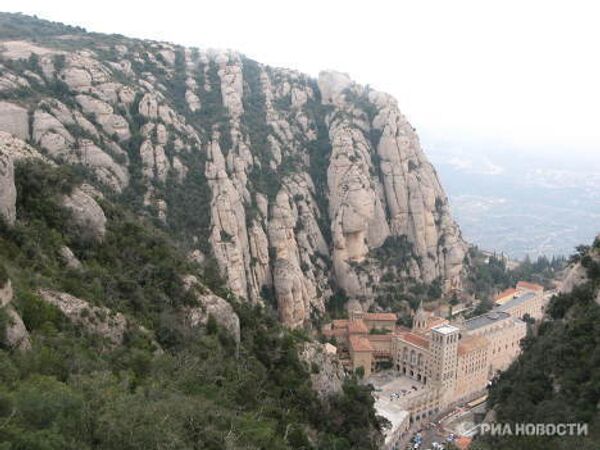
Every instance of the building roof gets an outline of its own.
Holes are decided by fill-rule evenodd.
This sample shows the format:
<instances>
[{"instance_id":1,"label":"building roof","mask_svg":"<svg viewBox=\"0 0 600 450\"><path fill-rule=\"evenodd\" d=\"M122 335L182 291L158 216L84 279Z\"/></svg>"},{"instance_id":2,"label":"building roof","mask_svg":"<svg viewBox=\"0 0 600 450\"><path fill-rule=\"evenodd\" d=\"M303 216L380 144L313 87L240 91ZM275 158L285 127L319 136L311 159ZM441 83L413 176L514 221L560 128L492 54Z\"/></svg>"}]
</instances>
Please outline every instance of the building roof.
<instances>
[{"instance_id":1,"label":"building roof","mask_svg":"<svg viewBox=\"0 0 600 450\"><path fill-rule=\"evenodd\" d=\"M488 339L482 336L468 336L462 339L461 339L458 345L458 355L464 355L474 351L478 350L487 346L489 342Z\"/></svg>"},{"instance_id":2,"label":"building roof","mask_svg":"<svg viewBox=\"0 0 600 450\"><path fill-rule=\"evenodd\" d=\"M329 337L339 337L341 336L345 337L347 334L347 329L342 328L338 328L336 329L324 329L322 332L324 336Z\"/></svg>"},{"instance_id":3,"label":"building roof","mask_svg":"<svg viewBox=\"0 0 600 450\"><path fill-rule=\"evenodd\" d=\"M500 304L503 300L507 300L510 296L511 297L515 295L519 292L517 289L513 288L509 288L501 292L495 297L495 302Z\"/></svg>"},{"instance_id":4,"label":"building roof","mask_svg":"<svg viewBox=\"0 0 600 450\"><path fill-rule=\"evenodd\" d=\"M364 320L377 321L385 321L396 322L397 320L397 315L394 313L366 313L364 316Z\"/></svg>"},{"instance_id":5,"label":"building roof","mask_svg":"<svg viewBox=\"0 0 600 450\"><path fill-rule=\"evenodd\" d=\"M425 349L429 349L429 340L424 337L411 332L408 332L401 335L400 336L401 339L411 344Z\"/></svg>"},{"instance_id":6,"label":"building roof","mask_svg":"<svg viewBox=\"0 0 600 450\"><path fill-rule=\"evenodd\" d=\"M427 327L430 329L439 325L447 324L448 320L442 317L436 316L432 316L427 319Z\"/></svg>"},{"instance_id":7,"label":"building roof","mask_svg":"<svg viewBox=\"0 0 600 450\"><path fill-rule=\"evenodd\" d=\"M448 324L443 324L432 328L432 331L435 331L441 334L446 335L457 332L460 330L458 328L452 325Z\"/></svg>"},{"instance_id":8,"label":"building roof","mask_svg":"<svg viewBox=\"0 0 600 450\"><path fill-rule=\"evenodd\" d=\"M520 281L516 284L517 289L527 290L538 291L542 291L544 290L543 286L540 285L536 283L533 283L524 281Z\"/></svg>"},{"instance_id":9,"label":"building roof","mask_svg":"<svg viewBox=\"0 0 600 450\"><path fill-rule=\"evenodd\" d=\"M529 301L537 297L537 294L533 292L523 292L504 303L496 307L494 311L505 312L513 308Z\"/></svg>"},{"instance_id":10,"label":"building roof","mask_svg":"<svg viewBox=\"0 0 600 450\"><path fill-rule=\"evenodd\" d=\"M340 320L333 320L332 324L333 328L345 328L348 326L348 322L350 322L346 319L342 319Z\"/></svg>"},{"instance_id":11,"label":"building roof","mask_svg":"<svg viewBox=\"0 0 600 450\"><path fill-rule=\"evenodd\" d=\"M467 450L472 442L472 438L465 436L459 436L455 441L455 445L461 450Z\"/></svg>"},{"instance_id":12,"label":"building roof","mask_svg":"<svg viewBox=\"0 0 600 450\"><path fill-rule=\"evenodd\" d=\"M392 334L369 334L368 336L367 334L367 339L372 342L378 341L380 342L384 342L391 341L393 336Z\"/></svg>"},{"instance_id":13,"label":"building roof","mask_svg":"<svg viewBox=\"0 0 600 450\"><path fill-rule=\"evenodd\" d=\"M494 323L498 323L511 317L510 314L505 312L495 310L485 314L466 320L465 323L467 330L474 330Z\"/></svg>"},{"instance_id":14,"label":"building roof","mask_svg":"<svg viewBox=\"0 0 600 450\"><path fill-rule=\"evenodd\" d=\"M353 320L348 323L348 333L352 335L353 334L366 334L368 333L368 329L363 320Z\"/></svg>"},{"instance_id":15,"label":"building roof","mask_svg":"<svg viewBox=\"0 0 600 450\"><path fill-rule=\"evenodd\" d=\"M350 336L350 347L353 352L373 352L374 350L370 342L364 337L354 335L356 336Z\"/></svg>"}]
</instances>

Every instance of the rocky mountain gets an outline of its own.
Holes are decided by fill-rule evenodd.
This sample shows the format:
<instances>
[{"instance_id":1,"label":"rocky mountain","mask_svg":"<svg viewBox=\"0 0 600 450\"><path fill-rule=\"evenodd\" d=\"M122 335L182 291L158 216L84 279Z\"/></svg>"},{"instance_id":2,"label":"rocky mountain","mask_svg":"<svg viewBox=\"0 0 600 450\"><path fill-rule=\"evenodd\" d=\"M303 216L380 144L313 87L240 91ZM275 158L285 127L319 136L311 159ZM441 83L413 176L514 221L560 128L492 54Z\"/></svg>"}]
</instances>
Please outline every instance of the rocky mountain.
<instances>
[{"instance_id":1,"label":"rocky mountain","mask_svg":"<svg viewBox=\"0 0 600 450\"><path fill-rule=\"evenodd\" d=\"M144 41L113 35L90 34L81 29L38 21L22 16L0 15L0 214L10 225L15 219L14 161L34 152L53 165L73 167L86 181L66 202L73 211L81 211L94 239L102 239L102 209L95 205L94 196L125 203L177 239L195 262L207 264L214 259L231 292L250 302L274 301L283 324L297 328L325 310L328 299L338 291L368 308L378 298L380 281L410 280L448 288L460 284L466 249L435 171L420 147L418 136L391 96L354 83L345 73L324 72L316 79L291 70L269 67L233 51L199 50L162 42ZM380 255L393 254L400 263L392 264Z\"/></svg>"}]
</instances>

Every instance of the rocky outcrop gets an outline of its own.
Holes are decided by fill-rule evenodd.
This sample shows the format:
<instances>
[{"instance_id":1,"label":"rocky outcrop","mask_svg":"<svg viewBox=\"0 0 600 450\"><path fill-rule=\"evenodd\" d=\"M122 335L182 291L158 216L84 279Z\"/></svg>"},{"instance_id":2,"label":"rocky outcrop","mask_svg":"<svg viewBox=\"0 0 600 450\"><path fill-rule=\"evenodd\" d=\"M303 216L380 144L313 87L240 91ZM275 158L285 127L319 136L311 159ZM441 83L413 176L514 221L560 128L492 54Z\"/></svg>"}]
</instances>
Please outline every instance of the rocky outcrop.
<instances>
[{"instance_id":1,"label":"rocky outcrop","mask_svg":"<svg viewBox=\"0 0 600 450\"><path fill-rule=\"evenodd\" d=\"M82 264L77 258L69 247L64 246L59 249L59 256L63 263L68 269L75 270L82 268Z\"/></svg>"},{"instance_id":2,"label":"rocky outcrop","mask_svg":"<svg viewBox=\"0 0 600 450\"><path fill-rule=\"evenodd\" d=\"M16 217L16 195L17 195L14 177L14 162L23 159L33 158L44 159L39 152L20 139L4 131L0 131L0 217L10 225L14 224Z\"/></svg>"},{"instance_id":3,"label":"rocky outcrop","mask_svg":"<svg viewBox=\"0 0 600 450\"><path fill-rule=\"evenodd\" d=\"M29 334L20 316L12 303L13 299L13 290L11 281L7 280L0 288L0 310L6 315L6 327L4 336L0 336L0 342L4 344L8 348L21 351L26 351L31 349L31 344Z\"/></svg>"},{"instance_id":4,"label":"rocky outcrop","mask_svg":"<svg viewBox=\"0 0 600 450\"><path fill-rule=\"evenodd\" d=\"M29 131L28 113L26 109L16 104L4 101L0 101L0 131L5 131L22 140L28 140L30 136Z\"/></svg>"},{"instance_id":5,"label":"rocky outcrop","mask_svg":"<svg viewBox=\"0 0 600 450\"><path fill-rule=\"evenodd\" d=\"M467 248L455 223L450 216L448 202L433 168L421 150L416 133L398 109L396 102L391 96L356 85L345 74L327 72L320 75L319 84L324 101L335 108L328 116L330 139L333 147L328 172L328 180L334 249L333 254L335 272L343 287L353 296L369 296L373 277L364 277L350 266L363 261L371 249L380 247L388 236L405 236L413 247L415 259L419 262L416 273L410 274L426 282L438 279L444 280L447 286L457 286L460 282L463 261Z\"/></svg>"},{"instance_id":6,"label":"rocky outcrop","mask_svg":"<svg viewBox=\"0 0 600 450\"><path fill-rule=\"evenodd\" d=\"M302 346L299 355L300 359L305 363L310 374L313 389L319 397L326 398L334 394L341 392L345 376L345 372L341 363L335 352L335 348L331 344L307 343Z\"/></svg>"},{"instance_id":7,"label":"rocky outcrop","mask_svg":"<svg viewBox=\"0 0 600 450\"><path fill-rule=\"evenodd\" d=\"M63 292L48 290L39 290L39 295L42 300L56 307L71 321L75 324L82 327L86 332L105 338L111 346L117 346L122 344L129 325L128 321L124 315L115 312L105 307L94 306L86 301Z\"/></svg>"},{"instance_id":8,"label":"rocky outcrop","mask_svg":"<svg viewBox=\"0 0 600 450\"><path fill-rule=\"evenodd\" d=\"M563 279L559 287L559 292L563 294L570 294L576 286L582 285L589 281L588 270L582 263L582 261L577 261L569 266ZM589 257L592 262L596 263L600 263L600 248L591 247L585 254L584 257ZM596 242L600 242L600 235L596 237ZM600 296L600 291L598 295Z\"/></svg>"},{"instance_id":9,"label":"rocky outcrop","mask_svg":"<svg viewBox=\"0 0 600 450\"><path fill-rule=\"evenodd\" d=\"M71 212L71 220L72 224L80 238L84 240L102 241L106 232L106 225L107 219L102 209L92 197L79 188L75 188L71 194L63 197L63 206Z\"/></svg>"},{"instance_id":10,"label":"rocky outcrop","mask_svg":"<svg viewBox=\"0 0 600 450\"><path fill-rule=\"evenodd\" d=\"M14 178L14 167L12 158L7 154L3 153L1 146L0 148L0 217L10 225L13 225L16 219L16 190Z\"/></svg>"},{"instance_id":11,"label":"rocky outcrop","mask_svg":"<svg viewBox=\"0 0 600 450\"><path fill-rule=\"evenodd\" d=\"M566 275L561 284L559 289L560 293L567 294L571 293L576 286L583 284L588 281L587 270L581 265L580 261L569 268Z\"/></svg>"},{"instance_id":12,"label":"rocky outcrop","mask_svg":"<svg viewBox=\"0 0 600 450\"><path fill-rule=\"evenodd\" d=\"M312 315L324 313L331 294L342 289L354 304L366 308L377 299L380 280L392 270L378 258L378 250L400 241L404 247L388 248L389 252L404 251L402 266L393 268L394 281L441 282L445 290L460 285L466 246L450 214L448 201L434 170L421 149L417 135L391 96L354 83L347 74L324 72L316 80L295 71L264 66L233 51L192 50L165 43L134 42L118 36L91 50L73 39L70 51L22 41L5 43L4 54L39 54L39 67L20 69L3 67L0 83L1 92L20 101L0 101L0 130L30 141L52 163L73 165L86 174L86 182L108 196L124 195L169 230L186 230L174 238L184 240L187 250L214 258L232 293L247 302L275 301L281 321L292 328L309 324ZM90 232L90 239L102 240L106 219L93 198L77 192L65 201L74 214L73 226ZM0 201L0 214L11 222L15 220L8 162L0 166ZM22 100L13 91L36 93ZM66 254L61 256L65 264L76 265Z\"/></svg>"},{"instance_id":13,"label":"rocky outcrop","mask_svg":"<svg viewBox=\"0 0 600 450\"><path fill-rule=\"evenodd\" d=\"M5 282L0 284L0 308L4 307L11 303L13 298L13 292L12 283L9 279Z\"/></svg>"},{"instance_id":14,"label":"rocky outcrop","mask_svg":"<svg viewBox=\"0 0 600 450\"><path fill-rule=\"evenodd\" d=\"M193 329L199 326L206 326L211 315L214 318L218 325L227 331L239 346L240 340L240 323L239 318L231 306L227 301L216 295L200 283L196 277L192 275L186 275L183 279L183 283L187 290L192 291L198 303L198 306L187 306L183 308L184 323Z\"/></svg>"}]
</instances>

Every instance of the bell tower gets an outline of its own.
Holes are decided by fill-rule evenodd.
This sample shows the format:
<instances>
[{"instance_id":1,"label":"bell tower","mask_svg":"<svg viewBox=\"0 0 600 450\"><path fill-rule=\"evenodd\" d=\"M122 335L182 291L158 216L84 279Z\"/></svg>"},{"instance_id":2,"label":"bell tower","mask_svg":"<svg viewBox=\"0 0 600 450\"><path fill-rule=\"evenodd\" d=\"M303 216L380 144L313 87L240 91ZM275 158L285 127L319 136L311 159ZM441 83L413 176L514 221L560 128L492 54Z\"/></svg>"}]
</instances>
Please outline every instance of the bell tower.
<instances>
[{"instance_id":1,"label":"bell tower","mask_svg":"<svg viewBox=\"0 0 600 450\"><path fill-rule=\"evenodd\" d=\"M451 325L446 324L432 328L430 345L432 360L432 383L443 392L442 401L444 404L448 404L454 393L456 384L457 368L457 357L460 329Z\"/></svg>"},{"instance_id":2,"label":"bell tower","mask_svg":"<svg viewBox=\"0 0 600 450\"><path fill-rule=\"evenodd\" d=\"M429 315L424 309L421 300L419 306L416 311L413 317L413 321L412 330L417 333L421 332L421 333L425 331L427 327L427 322Z\"/></svg>"}]
</instances>

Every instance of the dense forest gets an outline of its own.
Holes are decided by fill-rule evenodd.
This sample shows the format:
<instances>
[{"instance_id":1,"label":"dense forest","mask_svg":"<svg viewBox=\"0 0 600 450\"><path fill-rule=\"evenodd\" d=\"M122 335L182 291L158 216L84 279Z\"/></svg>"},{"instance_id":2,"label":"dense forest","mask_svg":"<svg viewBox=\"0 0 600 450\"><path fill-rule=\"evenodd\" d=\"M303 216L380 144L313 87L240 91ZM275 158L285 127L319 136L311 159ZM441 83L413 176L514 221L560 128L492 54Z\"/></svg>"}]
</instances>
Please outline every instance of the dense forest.
<instances>
[{"instance_id":1,"label":"dense forest","mask_svg":"<svg viewBox=\"0 0 600 450\"><path fill-rule=\"evenodd\" d=\"M197 267L183 257L176 244L154 226L135 217L124 205L105 201L102 205L108 216L107 234L100 244L86 239L72 228L69 213L57 200L76 186L79 176L69 169L52 167L36 161L17 165L18 219L15 227L0 224L0 285L5 286L11 279L15 294L15 305L31 336L32 348L28 353L0 349L0 446L1 450L100 449L314 449L376 448L381 422L375 417L370 389L349 378L342 392L322 401L311 389L309 370L298 358L297 349L308 338L301 332L291 332L280 326L273 310L238 302L225 289L215 269ZM90 302L124 314L131 324L122 345L116 347L67 320L57 308L39 299L39 288L52 288L80 296ZM215 292L230 299L241 322L241 342L238 350L232 337L211 319L202 329L188 330L177 321L177 309L193 301L182 287L180 275L192 272ZM67 269L56 255L67 243L83 264L79 269ZM0 315L0 328L5 328L10 318Z\"/></svg>"},{"instance_id":2,"label":"dense forest","mask_svg":"<svg viewBox=\"0 0 600 450\"><path fill-rule=\"evenodd\" d=\"M537 336L528 337L523 344L523 353L506 372L502 373L490 389L489 405L495 413L497 422L513 424L520 423L588 423L588 435L579 437L483 437L477 440L474 448L481 449L519 450L523 449L558 450L572 449L591 450L600 448L600 415L598 409L600 402L600 306L597 301L600 284L600 239L591 247L579 247L579 253L570 260L579 265L582 271L588 274L583 283L575 286L571 292L557 295L552 298L547 311L547 320L542 323Z\"/></svg>"}]
</instances>

